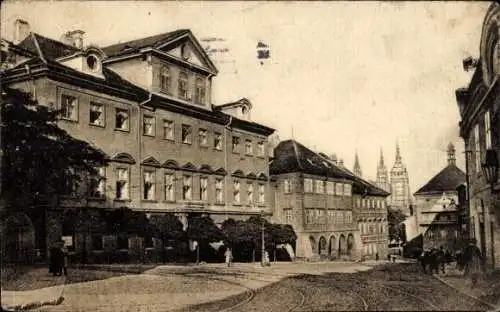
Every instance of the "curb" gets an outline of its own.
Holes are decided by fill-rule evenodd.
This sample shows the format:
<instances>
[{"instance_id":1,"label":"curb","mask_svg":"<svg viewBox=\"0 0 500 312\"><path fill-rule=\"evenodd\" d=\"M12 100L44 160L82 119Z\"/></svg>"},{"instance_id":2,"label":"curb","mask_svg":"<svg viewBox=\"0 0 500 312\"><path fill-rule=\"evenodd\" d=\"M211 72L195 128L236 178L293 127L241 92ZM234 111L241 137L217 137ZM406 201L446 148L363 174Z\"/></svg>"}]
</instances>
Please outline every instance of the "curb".
<instances>
[{"instance_id":1,"label":"curb","mask_svg":"<svg viewBox=\"0 0 500 312\"><path fill-rule=\"evenodd\" d=\"M3 307L1 308L6 310L4 311L25 311L35 309L44 306L53 305L51 306L59 305L64 301L64 297L60 296L58 299L54 300L40 302L36 302L28 303L23 305L19 305L11 307Z\"/></svg>"},{"instance_id":2,"label":"curb","mask_svg":"<svg viewBox=\"0 0 500 312\"><path fill-rule=\"evenodd\" d=\"M490 303L475 296L461 290L452 285L443 279L439 276L435 274L433 274L434 277L442 283L447 286L457 291L462 294L467 296L488 306L493 309L491 310L488 311L490 312L495 312L500 311L500 307L498 307Z\"/></svg>"}]
</instances>

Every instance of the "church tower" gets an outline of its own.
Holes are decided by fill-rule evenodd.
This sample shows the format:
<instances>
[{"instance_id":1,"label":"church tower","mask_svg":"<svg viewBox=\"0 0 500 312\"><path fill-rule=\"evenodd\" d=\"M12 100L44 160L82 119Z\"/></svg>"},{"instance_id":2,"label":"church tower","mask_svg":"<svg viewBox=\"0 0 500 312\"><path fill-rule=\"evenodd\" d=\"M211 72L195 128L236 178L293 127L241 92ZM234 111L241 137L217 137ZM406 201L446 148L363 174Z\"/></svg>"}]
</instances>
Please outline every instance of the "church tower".
<instances>
[{"instance_id":1,"label":"church tower","mask_svg":"<svg viewBox=\"0 0 500 312\"><path fill-rule=\"evenodd\" d=\"M353 173L358 176L361 177L362 177L362 171L359 162L357 151L356 150L355 156L355 160L353 169Z\"/></svg>"},{"instance_id":2,"label":"church tower","mask_svg":"<svg viewBox=\"0 0 500 312\"><path fill-rule=\"evenodd\" d=\"M388 173L387 167L385 166L382 148L380 151L380 158L379 163L377 168L377 172L376 185L380 188L388 192L390 192L389 178Z\"/></svg>"},{"instance_id":3,"label":"church tower","mask_svg":"<svg viewBox=\"0 0 500 312\"><path fill-rule=\"evenodd\" d=\"M391 170L390 175L390 186L391 194L389 204L392 208L400 210L408 216L410 216L410 212L411 196L409 186L409 179L407 170L405 165L402 160L400 152L399 144L396 142L396 156L394 165Z\"/></svg>"}]
</instances>

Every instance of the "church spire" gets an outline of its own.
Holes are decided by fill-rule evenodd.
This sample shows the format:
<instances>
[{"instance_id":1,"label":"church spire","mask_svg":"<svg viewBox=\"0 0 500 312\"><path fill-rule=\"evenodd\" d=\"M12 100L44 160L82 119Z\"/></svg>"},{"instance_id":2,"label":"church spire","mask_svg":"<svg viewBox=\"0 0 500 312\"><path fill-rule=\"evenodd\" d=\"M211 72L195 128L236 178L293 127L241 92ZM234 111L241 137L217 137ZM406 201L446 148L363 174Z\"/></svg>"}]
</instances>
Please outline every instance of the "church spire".
<instances>
[{"instance_id":1,"label":"church spire","mask_svg":"<svg viewBox=\"0 0 500 312\"><path fill-rule=\"evenodd\" d=\"M448 165L456 165L455 150L454 145L450 142L448 146L447 153L448 159L447 157L448 163Z\"/></svg>"},{"instance_id":2,"label":"church spire","mask_svg":"<svg viewBox=\"0 0 500 312\"><path fill-rule=\"evenodd\" d=\"M360 177L362 177L362 173L359 161L357 150L356 149L355 155L355 159L354 166L353 170L354 174Z\"/></svg>"},{"instance_id":3,"label":"church spire","mask_svg":"<svg viewBox=\"0 0 500 312\"><path fill-rule=\"evenodd\" d=\"M400 150L399 143L400 142L396 141L396 163L400 163L402 160L400 153Z\"/></svg>"},{"instance_id":4,"label":"church spire","mask_svg":"<svg viewBox=\"0 0 500 312\"><path fill-rule=\"evenodd\" d=\"M383 152L382 148L380 148L380 156L379 167L385 167L384 161Z\"/></svg>"}]
</instances>

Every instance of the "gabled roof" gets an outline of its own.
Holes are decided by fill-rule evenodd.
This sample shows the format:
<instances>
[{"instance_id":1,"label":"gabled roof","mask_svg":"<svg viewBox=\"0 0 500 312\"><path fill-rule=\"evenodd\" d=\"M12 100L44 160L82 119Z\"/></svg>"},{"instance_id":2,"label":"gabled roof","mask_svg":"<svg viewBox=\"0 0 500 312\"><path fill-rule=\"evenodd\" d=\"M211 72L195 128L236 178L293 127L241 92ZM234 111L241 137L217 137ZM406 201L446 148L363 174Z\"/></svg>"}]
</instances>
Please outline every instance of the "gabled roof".
<instances>
[{"instance_id":1,"label":"gabled roof","mask_svg":"<svg viewBox=\"0 0 500 312\"><path fill-rule=\"evenodd\" d=\"M279 143L274 152L275 153L275 157L270 166L270 173L275 175L279 174L295 172L300 172L329 177L345 179L349 178L350 175L309 149L294 140L287 140Z\"/></svg>"},{"instance_id":2,"label":"gabled roof","mask_svg":"<svg viewBox=\"0 0 500 312\"><path fill-rule=\"evenodd\" d=\"M143 48L148 47L157 47L175 38L190 32L188 29L180 29L174 31L133 40L117 44L111 45L102 49L108 57L121 55L122 54L126 54L132 51L137 51Z\"/></svg>"},{"instance_id":3,"label":"gabled roof","mask_svg":"<svg viewBox=\"0 0 500 312\"><path fill-rule=\"evenodd\" d=\"M39 52L37 46L38 45L44 57L48 59L55 59L76 53L79 49L75 47L68 45L56 40L42 36L36 33L32 33L17 45L21 48L27 50L39 56Z\"/></svg>"},{"instance_id":4,"label":"gabled roof","mask_svg":"<svg viewBox=\"0 0 500 312\"><path fill-rule=\"evenodd\" d=\"M275 157L270 165L270 174L274 175L295 172L299 172L322 176L349 180L353 182L353 192L359 194L381 196L387 196L390 194L383 190L358 177L348 170L335 164L331 160L312 151L294 140L287 140L279 143L275 150Z\"/></svg>"},{"instance_id":5,"label":"gabled roof","mask_svg":"<svg viewBox=\"0 0 500 312\"><path fill-rule=\"evenodd\" d=\"M448 191L455 191L458 186L466 182L466 177L465 173L461 170L454 164L450 164L443 169L436 175L426 184L419 189L414 195L433 194L439 194Z\"/></svg>"}]
</instances>

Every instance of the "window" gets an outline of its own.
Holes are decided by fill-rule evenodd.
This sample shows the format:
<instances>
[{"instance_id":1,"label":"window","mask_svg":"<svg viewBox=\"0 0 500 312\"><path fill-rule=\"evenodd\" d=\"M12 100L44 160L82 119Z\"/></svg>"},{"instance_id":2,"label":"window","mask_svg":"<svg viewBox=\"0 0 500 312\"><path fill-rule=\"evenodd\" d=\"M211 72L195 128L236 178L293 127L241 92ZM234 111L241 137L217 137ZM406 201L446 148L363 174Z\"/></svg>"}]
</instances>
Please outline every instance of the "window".
<instances>
[{"instance_id":1,"label":"window","mask_svg":"<svg viewBox=\"0 0 500 312\"><path fill-rule=\"evenodd\" d=\"M312 209L306 209L306 218L305 222L306 224L310 224L314 223L314 210Z\"/></svg>"},{"instance_id":2,"label":"window","mask_svg":"<svg viewBox=\"0 0 500 312\"><path fill-rule=\"evenodd\" d=\"M235 153L239 153L240 138L235 136L233 136L232 139L232 151Z\"/></svg>"},{"instance_id":3,"label":"window","mask_svg":"<svg viewBox=\"0 0 500 312\"><path fill-rule=\"evenodd\" d=\"M324 192L324 181L319 180L315 180L316 188L315 186L316 190L316 193L321 194L325 193Z\"/></svg>"},{"instance_id":4,"label":"window","mask_svg":"<svg viewBox=\"0 0 500 312\"><path fill-rule=\"evenodd\" d=\"M179 98L188 100L189 99L188 90L188 76L185 72L181 72L179 75L178 84L178 96Z\"/></svg>"},{"instance_id":5,"label":"window","mask_svg":"<svg viewBox=\"0 0 500 312\"><path fill-rule=\"evenodd\" d=\"M172 173L166 173L164 177L165 193L165 200L168 201L174 201L175 199L175 185L174 174Z\"/></svg>"},{"instance_id":6,"label":"window","mask_svg":"<svg viewBox=\"0 0 500 312\"><path fill-rule=\"evenodd\" d=\"M313 184L312 179L306 178L304 180L304 192L307 193L312 193L313 189Z\"/></svg>"},{"instance_id":7,"label":"window","mask_svg":"<svg viewBox=\"0 0 500 312\"><path fill-rule=\"evenodd\" d=\"M246 155L252 155L253 153L252 145L252 141L250 140L246 140L245 143L245 151Z\"/></svg>"},{"instance_id":8,"label":"window","mask_svg":"<svg viewBox=\"0 0 500 312\"><path fill-rule=\"evenodd\" d=\"M342 196L344 192L343 189L343 184L341 183L336 183L336 195L338 196Z\"/></svg>"},{"instance_id":9,"label":"window","mask_svg":"<svg viewBox=\"0 0 500 312\"><path fill-rule=\"evenodd\" d=\"M89 196L93 198L102 198L105 194L105 167L101 167L97 169L97 173L96 174L91 176L90 179L89 192Z\"/></svg>"},{"instance_id":10,"label":"window","mask_svg":"<svg viewBox=\"0 0 500 312\"><path fill-rule=\"evenodd\" d=\"M172 92L171 91L171 80L170 71L168 66L162 66L160 72L160 85L161 91L168 93Z\"/></svg>"},{"instance_id":11,"label":"window","mask_svg":"<svg viewBox=\"0 0 500 312\"><path fill-rule=\"evenodd\" d=\"M234 204L239 204L241 203L240 192L240 184L239 180L234 180L233 185L233 198Z\"/></svg>"},{"instance_id":12,"label":"window","mask_svg":"<svg viewBox=\"0 0 500 312\"><path fill-rule=\"evenodd\" d=\"M125 200L129 198L129 172L127 168L118 168L117 170L116 191L116 199L121 200Z\"/></svg>"},{"instance_id":13,"label":"window","mask_svg":"<svg viewBox=\"0 0 500 312\"><path fill-rule=\"evenodd\" d=\"M200 146L207 146L208 142L207 134L207 130L203 129L199 129L199 142Z\"/></svg>"},{"instance_id":14,"label":"window","mask_svg":"<svg viewBox=\"0 0 500 312\"><path fill-rule=\"evenodd\" d=\"M96 103L91 102L90 105L89 117L89 121L91 125L102 126L102 128L105 124L104 111L104 107L102 104Z\"/></svg>"},{"instance_id":15,"label":"window","mask_svg":"<svg viewBox=\"0 0 500 312\"><path fill-rule=\"evenodd\" d=\"M173 121L168 120L164 120L163 124L164 132L164 139L170 140L174 140L174 125Z\"/></svg>"},{"instance_id":16,"label":"window","mask_svg":"<svg viewBox=\"0 0 500 312\"><path fill-rule=\"evenodd\" d=\"M92 235L91 238L92 250L102 250L103 248L103 237L100 235Z\"/></svg>"},{"instance_id":17,"label":"window","mask_svg":"<svg viewBox=\"0 0 500 312\"><path fill-rule=\"evenodd\" d=\"M485 149L490 149L492 144L491 139L491 123L490 112L488 109L485 113L484 117L485 131Z\"/></svg>"},{"instance_id":18,"label":"window","mask_svg":"<svg viewBox=\"0 0 500 312\"><path fill-rule=\"evenodd\" d=\"M143 116L143 134L149 136L154 136L155 134L155 128L154 117L150 116Z\"/></svg>"},{"instance_id":19,"label":"window","mask_svg":"<svg viewBox=\"0 0 500 312\"><path fill-rule=\"evenodd\" d=\"M480 157L481 153L479 137L479 125L476 125L474 128L474 132L475 148L474 152L475 156L476 172L480 172L481 170L481 161Z\"/></svg>"},{"instance_id":20,"label":"window","mask_svg":"<svg viewBox=\"0 0 500 312\"><path fill-rule=\"evenodd\" d=\"M201 78L197 78L195 82L195 103L198 104L204 105L205 103L205 92L206 94L205 81Z\"/></svg>"},{"instance_id":21,"label":"window","mask_svg":"<svg viewBox=\"0 0 500 312\"><path fill-rule=\"evenodd\" d=\"M78 120L78 105L77 98L73 96L65 95L63 94L61 97L61 118L64 119L76 121Z\"/></svg>"},{"instance_id":22,"label":"window","mask_svg":"<svg viewBox=\"0 0 500 312\"><path fill-rule=\"evenodd\" d=\"M257 155L259 156L263 156L265 155L264 142L258 142L257 145Z\"/></svg>"},{"instance_id":23,"label":"window","mask_svg":"<svg viewBox=\"0 0 500 312\"><path fill-rule=\"evenodd\" d=\"M265 204L265 185L263 184L259 184L258 188L259 194L258 193L259 200L259 204Z\"/></svg>"},{"instance_id":24,"label":"window","mask_svg":"<svg viewBox=\"0 0 500 312\"><path fill-rule=\"evenodd\" d=\"M344 184L344 195L347 196L351 196L351 192L352 188L351 184Z\"/></svg>"},{"instance_id":25,"label":"window","mask_svg":"<svg viewBox=\"0 0 500 312\"><path fill-rule=\"evenodd\" d=\"M331 181L327 181L326 184L326 190L327 194L332 195L336 194L335 193L334 187L335 187L333 182Z\"/></svg>"},{"instance_id":26,"label":"window","mask_svg":"<svg viewBox=\"0 0 500 312\"><path fill-rule=\"evenodd\" d=\"M251 206L252 206L254 202L253 199L254 195L253 188L253 183L249 182L247 184L247 204Z\"/></svg>"},{"instance_id":27,"label":"window","mask_svg":"<svg viewBox=\"0 0 500 312\"><path fill-rule=\"evenodd\" d=\"M324 211L321 209L317 209L316 212L317 223L320 224L324 224L325 222L324 215Z\"/></svg>"},{"instance_id":28,"label":"window","mask_svg":"<svg viewBox=\"0 0 500 312\"><path fill-rule=\"evenodd\" d=\"M293 222L293 218L292 209L285 209L283 210L284 222L286 224L292 224Z\"/></svg>"},{"instance_id":29,"label":"window","mask_svg":"<svg viewBox=\"0 0 500 312\"><path fill-rule=\"evenodd\" d=\"M284 193L287 194L292 192L292 183L291 179L284 179Z\"/></svg>"},{"instance_id":30,"label":"window","mask_svg":"<svg viewBox=\"0 0 500 312\"><path fill-rule=\"evenodd\" d=\"M116 109L115 122L115 128L120 130L127 131L129 130L129 117L128 110L120 109Z\"/></svg>"},{"instance_id":31,"label":"window","mask_svg":"<svg viewBox=\"0 0 500 312\"><path fill-rule=\"evenodd\" d=\"M191 144L192 140L191 135L192 137L192 127L188 125L183 124L182 127L182 142L186 144Z\"/></svg>"},{"instance_id":32,"label":"window","mask_svg":"<svg viewBox=\"0 0 500 312\"><path fill-rule=\"evenodd\" d=\"M352 223L352 213L351 211L347 211L346 214L346 223L350 223L348 224Z\"/></svg>"},{"instance_id":33,"label":"window","mask_svg":"<svg viewBox=\"0 0 500 312\"><path fill-rule=\"evenodd\" d=\"M217 178L215 182L215 199L218 204L224 203L224 196L223 189L224 183L222 178Z\"/></svg>"},{"instance_id":34,"label":"window","mask_svg":"<svg viewBox=\"0 0 500 312\"><path fill-rule=\"evenodd\" d=\"M117 249L121 250L125 250L129 248L129 241L127 237L122 235L118 235L117 240Z\"/></svg>"},{"instance_id":35,"label":"window","mask_svg":"<svg viewBox=\"0 0 500 312\"><path fill-rule=\"evenodd\" d=\"M209 200L208 199L208 178L206 177L200 177L200 200L205 201Z\"/></svg>"},{"instance_id":36,"label":"window","mask_svg":"<svg viewBox=\"0 0 500 312\"><path fill-rule=\"evenodd\" d=\"M79 188L78 180L78 176L75 171L76 170L70 169L69 169L65 171L65 178L64 176L65 182L65 194L63 195L73 196L73 197L77 195L77 192Z\"/></svg>"},{"instance_id":37,"label":"window","mask_svg":"<svg viewBox=\"0 0 500 312\"><path fill-rule=\"evenodd\" d=\"M154 200L155 198L155 175L154 171L144 171L143 176L143 180L144 186L143 184L144 189L143 198L145 200Z\"/></svg>"},{"instance_id":38,"label":"window","mask_svg":"<svg viewBox=\"0 0 500 312\"><path fill-rule=\"evenodd\" d=\"M330 211L329 209L327 213L328 215L328 220L334 222L335 220L335 211L330 209Z\"/></svg>"},{"instance_id":39,"label":"window","mask_svg":"<svg viewBox=\"0 0 500 312\"><path fill-rule=\"evenodd\" d=\"M219 133L215 132L214 135L214 149L217 150L222 150L222 135Z\"/></svg>"},{"instance_id":40,"label":"window","mask_svg":"<svg viewBox=\"0 0 500 312\"><path fill-rule=\"evenodd\" d=\"M190 176L184 176L183 181L183 200L191 200L192 198L192 177Z\"/></svg>"}]
</instances>

